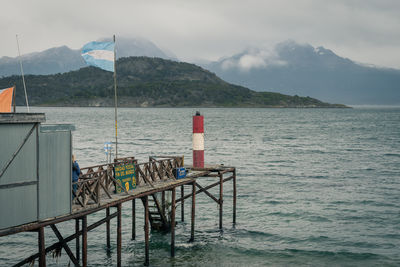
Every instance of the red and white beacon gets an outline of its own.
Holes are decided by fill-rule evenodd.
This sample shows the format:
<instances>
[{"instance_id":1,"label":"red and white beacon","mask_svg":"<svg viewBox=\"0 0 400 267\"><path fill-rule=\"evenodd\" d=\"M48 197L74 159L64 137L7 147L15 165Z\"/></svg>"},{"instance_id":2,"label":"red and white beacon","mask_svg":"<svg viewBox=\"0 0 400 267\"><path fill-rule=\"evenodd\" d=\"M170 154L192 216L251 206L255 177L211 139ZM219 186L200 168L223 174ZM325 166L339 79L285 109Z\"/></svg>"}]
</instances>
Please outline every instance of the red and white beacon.
<instances>
[{"instance_id":1,"label":"red and white beacon","mask_svg":"<svg viewBox=\"0 0 400 267\"><path fill-rule=\"evenodd\" d=\"M204 168L204 118L202 115L201 116L199 111L197 111L195 116L193 116L193 167L198 168Z\"/></svg>"}]
</instances>

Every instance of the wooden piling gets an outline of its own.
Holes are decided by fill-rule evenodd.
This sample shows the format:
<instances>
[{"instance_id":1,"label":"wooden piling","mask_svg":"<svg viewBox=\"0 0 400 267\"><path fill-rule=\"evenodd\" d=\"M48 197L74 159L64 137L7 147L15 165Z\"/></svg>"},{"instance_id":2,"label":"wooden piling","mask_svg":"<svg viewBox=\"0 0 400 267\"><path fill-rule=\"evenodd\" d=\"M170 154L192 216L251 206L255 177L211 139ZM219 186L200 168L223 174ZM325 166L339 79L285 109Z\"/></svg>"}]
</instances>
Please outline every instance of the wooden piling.
<instances>
[{"instance_id":1,"label":"wooden piling","mask_svg":"<svg viewBox=\"0 0 400 267\"><path fill-rule=\"evenodd\" d=\"M191 218L191 235L190 242L192 242L194 241L194 237L195 221L195 207L196 189L196 183L195 180L192 184L192 201Z\"/></svg>"},{"instance_id":2,"label":"wooden piling","mask_svg":"<svg viewBox=\"0 0 400 267\"><path fill-rule=\"evenodd\" d=\"M122 209L122 205L123 204L119 203L117 205L117 266L120 267L121 265L122 254L121 256L122 249L122 233L121 229L122 223L122 214L121 216Z\"/></svg>"},{"instance_id":3,"label":"wooden piling","mask_svg":"<svg viewBox=\"0 0 400 267\"><path fill-rule=\"evenodd\" d=\"M236 188L236 170L234 167L233 174L233 224L236 224L236 199L237 195Z\"/></svg>"},{"instance_id":4,"label":"wooden piling","mask_svg":"<svg viewBox=\"0 0 400 267\"><path fill-rule=\"evenodd\" d=\"M46 265L46 259L45 242L44 231L44 227L40 227L38 230L38 237L39 255L39 266L41 267L45 267Z\"/></svg>"},{"instance_id":5,"label":"wooden piling","mask_svg":"<svg viewBox=\"0 0 400 267\"><path fill-rule=\"evenodd\" d=\"M110 239L110 218L109 220L110 213L110 209L108 206L106 209L106 219L107 217L106 226L106 243L108 252L110 252L111 248Z\"/></svg>"},{"instance_id":6,"label":"wooden piling","mask_svg":"<svg viewBox=\"0 0 400 267\"><path fill-rule=\"evenodd\" d=\"M76 218L75 221L75 226L76 242L76 258L79 263L80 259L80 242L79 233L80 229L78 228L80 228L79 223L79 218Z\"/></svg>"},{"instance_id":7,"label":"wooden piling","mask_svg":"<svg viewBox=\"0 0 400 267\"><path fill-rule=\"evenodd\" d=\"M172 188L172 192L171 211L171 257L174 257L175 255L175 214L176 206L175 208L176 202L176 187Z\"/></svg>"},{"instance_id":8,"label":"wooden piling","mask_svg":"<svg viewBox=\"0 0 400 267\"><path fill-rule=\"evenodd\" d=\"M85 267L87 266L87 217L86 215L82 217L82 266Z\"/></svg>"},{"instance_id":9,"label":"wooden piling","mask_svg":"<svg viewBox=\"0 0 400 267\"><path fill-rule=\"evenodd\" d=\"M135 199L133 199L132 202L132 240L135 240L136 236L136 214Z\"/></svg>"},{"instance_id":10,"label":"wooden piling","mask_svg":"<svg viewBox=\"0 0 400 267\"><path fill-rule=\"evenodd\" d=\"M144 218L145 222L144 223L145 241L145 261L144 265L147 266L149 266L149 211L148 200L148 196L145 196L144 199L145 209L144 211L145 215Z\"/></svg>"},{"instance_id":11,"label":"wooden piling","mask_svg":"<svg viewBox=\"0 0 400 267\"><path fill-rule=\"evenodd\" d=\"M219 199L219 229L222 230L223 212L223 174L219 173L220 182Z\"/></svg>"},{"instance_id":12,"label":"wooden piling","mask_svg":"<svg viewBox=\"0 0 400 267\"><path fill-rule=\"evenodd\" d=\"M182 198L181 205L181 221L184 222L184 198L183 200L184 196L184 187L182 184L181 189L181 200Z\"/></svg>"},{"instance_id":13,"label":"wooden piling","mask_svg":"<svg viewBox=\"0 0 400 267\"><path fill-rule=\"evenodd\" d=\"M162 211L164 215L165 213L165 206L166 208L165 202L166 204L165 197L165 191L162 191Z\"/></svg>"}]
</instances>

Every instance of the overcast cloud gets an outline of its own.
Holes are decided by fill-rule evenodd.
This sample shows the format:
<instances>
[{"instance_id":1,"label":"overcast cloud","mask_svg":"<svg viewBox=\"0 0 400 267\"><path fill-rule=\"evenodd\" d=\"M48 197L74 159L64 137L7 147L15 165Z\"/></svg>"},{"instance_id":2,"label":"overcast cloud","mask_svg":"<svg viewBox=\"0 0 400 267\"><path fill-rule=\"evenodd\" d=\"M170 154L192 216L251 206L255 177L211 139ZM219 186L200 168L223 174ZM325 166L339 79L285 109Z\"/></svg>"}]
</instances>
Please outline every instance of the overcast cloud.
<instances>
[{"instance_id":1,"label":"overcast cloud","mask_svg":"<svg viewBox=\"0 0 400 267\"><path fill-rule=\"evenodd\" d=\"M140 37L150 40L162 49L171 50L180 60L191 61L202 59L214 60L240 52L250 47L271 48L274 44L290 39L315 46L322 46L332 50L339 55L359 62L390 67L400 68L400 0L341 0L329 1L320 0L226 1L222 0L192 1L179 0L171 1L107 1L99 0L81 1L71 0L67 1L49 0L37 1L1 0L0 31L1 35L0 56L16 57L17 53L15 34L19 35L21 54L40 51L57 46L66 45L74 49L80 48L87 42L109 36ZM258 60L253 58L247 60Z\"/></svg>"}]
</instances>

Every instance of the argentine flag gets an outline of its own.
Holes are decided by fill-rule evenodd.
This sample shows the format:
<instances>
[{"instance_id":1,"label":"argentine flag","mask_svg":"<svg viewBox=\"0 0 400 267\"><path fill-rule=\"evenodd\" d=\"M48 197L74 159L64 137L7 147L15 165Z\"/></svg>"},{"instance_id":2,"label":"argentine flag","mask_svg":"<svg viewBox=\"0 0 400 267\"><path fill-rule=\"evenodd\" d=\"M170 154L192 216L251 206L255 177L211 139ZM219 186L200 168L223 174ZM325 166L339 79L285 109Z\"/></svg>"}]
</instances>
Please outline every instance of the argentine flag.
<instances>
[{"instance_id":1,"label":"argentine flag","mask_svg":"<svg viewBox=\"0 0 400 267\"><path fill-rule=\"evenodd\" d=\"M114 72L114 50L115 42L90 42L83 46L82 51L82 56L88 65L95 66L108 71Z\"/></svg>"}]
</instances>

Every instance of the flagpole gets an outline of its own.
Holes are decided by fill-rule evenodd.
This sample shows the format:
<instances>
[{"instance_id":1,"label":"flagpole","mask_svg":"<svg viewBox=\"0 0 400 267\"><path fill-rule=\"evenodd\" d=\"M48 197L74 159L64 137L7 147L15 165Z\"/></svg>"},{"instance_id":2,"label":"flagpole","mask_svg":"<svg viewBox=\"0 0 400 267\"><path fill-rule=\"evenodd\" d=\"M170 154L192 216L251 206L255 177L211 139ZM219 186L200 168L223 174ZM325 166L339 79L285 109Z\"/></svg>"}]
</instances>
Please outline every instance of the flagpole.
<instances>
[{"instance_id":1,"label":"flagpole","mask_svg":"<svg viewBox=\"0 0 400 267\"><path fill-rule=\"evenodd\" d=\"M27 95L26 86L24 76L23 70L21 57L20 52L18 37L18 35L16 35L17 46L18 50L20 66L22 77L23 83L25 94L26 102L28 113L30 112L29 107L29 105Z\"/></svg>"},{"instance_id":2,"label":"flagpole","mask_svg":"<svg viewBox=\"0 0 400 267\"><path fill-rule=\"evenodd\" d=\"M13 112L16 113L16 104L15 100L16 92L16 87L14 84L13 89L13 101L12 99L13 105Z\"/></svg>"},{"instance_id":3,"label":"flagpole","mask_svg":"<svg viewBox=\"0 0 400 267\"><path fill-rule=\"evenodd\" d=\"M116 73L116 61L115 44L115 35L113 35L114 47L114 90L115 108L115 143L116 147L115 154L115 158L118 158L118 151L117 126L117 90Z\"/></svg>"}]
</instances>

